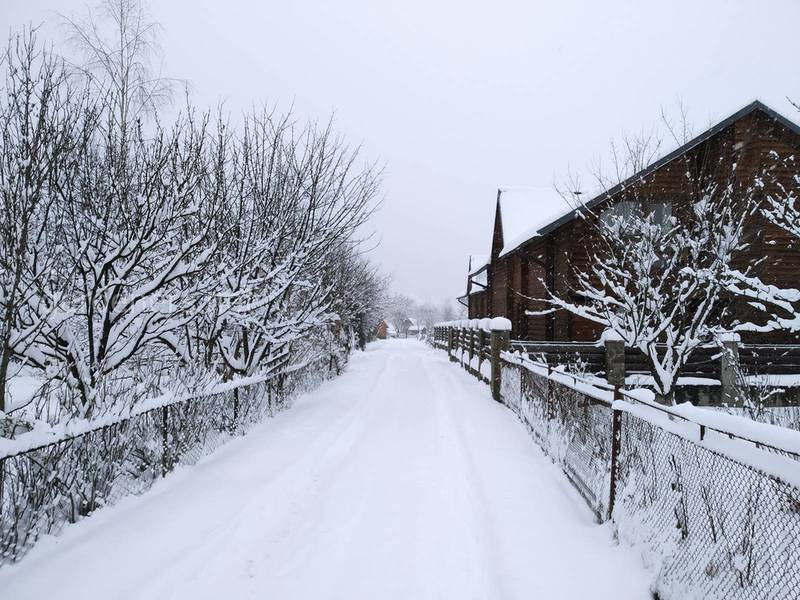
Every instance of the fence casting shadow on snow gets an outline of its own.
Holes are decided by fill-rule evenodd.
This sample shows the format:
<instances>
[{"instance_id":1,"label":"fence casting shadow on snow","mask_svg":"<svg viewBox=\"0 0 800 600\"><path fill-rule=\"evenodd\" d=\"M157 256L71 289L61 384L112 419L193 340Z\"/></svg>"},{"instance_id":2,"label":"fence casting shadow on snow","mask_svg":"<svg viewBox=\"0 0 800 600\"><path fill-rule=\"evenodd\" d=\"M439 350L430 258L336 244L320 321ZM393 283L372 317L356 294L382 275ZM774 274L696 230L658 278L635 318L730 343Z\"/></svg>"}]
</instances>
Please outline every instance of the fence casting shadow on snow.
<instances>
[{"instance_id":1,"label":"fence casting shadow on snow","mask_svg":"<svg viewBox=\"0 0 800 600\"><path fill-rule=\"evenodd\" d=\"M66 524L75 522L99 508L113 504L124 496L142 493L179 465L193 464L235 436L244 434L255 425L285 406L289 398L300 388L310 384L309 374L301 370L282 377L243 385L224 384L221 391L170 402L123 418L111 419L105 424L74 435L66 435L51 443L29 444L24 449L14 450L14 440L7 440L12 449L4 453L0 447L0 566L19 561L43 535L59 533Z\"/></svg>"},{"instance_id":2,"label":"fence casting shadow on snow","mask_svg":"<svg viewBox=\"0 0 800 600\"><path fill-rule=\"evenodd\" d=\"M638 547L656 575L652 590L663 600L691 598L728 599L800 599L800 433L686 405L671 407L656 404L647 390L625 390L561 372L518 353L508 351L508 332L491 331L489 319L482 322L454 322L435 328L432 343L474 375L491 384L495 397L514 411L543 450L559 464L600 521L613 520L616 533L624 541Z\"/></svg>"}]
</instances>

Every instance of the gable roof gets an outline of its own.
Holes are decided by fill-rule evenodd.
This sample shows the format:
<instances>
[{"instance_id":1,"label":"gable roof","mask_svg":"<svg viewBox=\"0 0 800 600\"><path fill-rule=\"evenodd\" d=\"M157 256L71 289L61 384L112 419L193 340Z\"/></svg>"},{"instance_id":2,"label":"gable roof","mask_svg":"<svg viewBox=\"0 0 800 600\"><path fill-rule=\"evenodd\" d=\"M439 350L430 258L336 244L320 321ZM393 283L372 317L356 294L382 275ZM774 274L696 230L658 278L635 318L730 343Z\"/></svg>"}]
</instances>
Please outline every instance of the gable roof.
<instances>
[{"instance_id":1,"label":"gable roof","mask_svg":"<svg viewBox=\"0 0 800 600\"><path fill-rule=\"evenodd\" d=\"M760 112L800 136L800 126L759 101L755 100L694 138L654 162L647 167L607 190L601 192L578 208L568 206L565 200L559 196L563 209L559 215L535 210L537 202L531 200L526 208L531 214L524 225L517 223L513 226L517 236L512 238L506 236L501 199L503 195L503 190L498 190L498 199L501 209L501 223L503 227L503 247L499 256L504 256L535 237L547 234L576 218L580 210L590 210L603 201L613 196L638 180L642 179L733 124L737 121L755 112ZM514 215L522 215L524 211L513 211ZM539 203L539 209L543 208Z\"/></svg>"},{"instance_id":2,"label":"gable roof","mask_svg":"<svg viewBox=\"0 0 800 600\"><path fill-rule=\"evenodd\" d=\"M579 210L590 209L629 186L636 181L647 176L693 148L707 140L739 120L755 112L760 112L800 136L800 126L759 101L755 100L681 146L609 189L602 192L590 200L581 208L572 210L568 213L550 223L538 231L538 235L544 235L554 230L575 218Z\"/></svg>"},{"instance_id":3,"label":"gable roof","mask_svg":"<svg viewBox=\"0 0 800 600\"><path fill-rule=\"evenodd\" d=\"M500 252L500 256L505 255L536 235L540 228L569 212L571 208L561 195L552 187L503 187L498 190L497 201L499 209L503 246Z\"/></svg>"},{"instance_id":4,"label":"gable roof","mask_svg":"<svg viewBox=\"0 0 800 600\"><path fill-rule=\"evenodd\" d=\"M489 258L487 255L479 254L470 254L469 257L468 271L468 275L473 275L478 272L482 270L487 266L489 262Z\"/></svg>"}]
</instances>

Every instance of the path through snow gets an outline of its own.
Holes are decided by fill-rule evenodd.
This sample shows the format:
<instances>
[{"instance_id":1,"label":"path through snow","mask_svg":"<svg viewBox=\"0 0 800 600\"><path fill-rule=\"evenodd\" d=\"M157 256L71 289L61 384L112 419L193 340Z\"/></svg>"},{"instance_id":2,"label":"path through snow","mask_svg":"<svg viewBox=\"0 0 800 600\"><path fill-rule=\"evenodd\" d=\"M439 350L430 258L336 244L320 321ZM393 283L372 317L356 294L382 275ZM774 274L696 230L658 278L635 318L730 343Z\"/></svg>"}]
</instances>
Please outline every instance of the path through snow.
<instances>
[{"instance_id":1,"label":"path through snow","mask_svg":"<svg viewBox=\"0 0 800 600\"><path fill-rule=\"evenodd\" d=\"M190 468L180 469L140 498L129 498L40 543L20 564L0 570L0 596L9 599L261 599L505 599L648 599L648 578L631 549L613 546L608 528L595 525L588 509L560 473L539 450L510 411L491 400L487 387L447 362L446 356L415 341L394 340L371 345L366 353L355 357L347 373L297 401L295 406Z\"/></svg>"}]
</instances>

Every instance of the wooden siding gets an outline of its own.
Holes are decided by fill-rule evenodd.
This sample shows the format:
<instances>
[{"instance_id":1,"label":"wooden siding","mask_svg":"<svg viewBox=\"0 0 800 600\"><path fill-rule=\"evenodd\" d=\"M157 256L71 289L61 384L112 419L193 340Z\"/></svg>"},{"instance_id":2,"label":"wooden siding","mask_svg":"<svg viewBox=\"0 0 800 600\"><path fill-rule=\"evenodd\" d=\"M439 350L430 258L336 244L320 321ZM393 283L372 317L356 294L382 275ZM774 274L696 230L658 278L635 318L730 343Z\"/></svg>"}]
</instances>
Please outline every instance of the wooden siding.
<instances>
[{"instance_id":1,"label":"wooden siding","mask_svg":"<svg viewBox=\"0 0 800 600\"><path fill-rule=\"evenodd\" d=\"M574 292L576 272L588 272L591 266L591 249L594 243L594 229L581 219L572 219L545 236L534 238L506 256L499 258L502 242L499 208L496 212L489 280L487 312L493 316L506 316L512 320L514 338L531 340L592 341L598 340L602 327L565 311L559 311L552 315L526 316L526 310L543 310L547 303L530 299L547 297L543 281L549 281L558 295L580 302ZM789 183L797 170L772 163L768 152L773 151L784 157L800 153L800 136L763 113L753 111L618 193L597 207L596 213L622 200L671 202L673 214L679 218L691 209L691 199L697 196L686 176L687 171L697 178L729 182L734 161L736 165L736 181L743 186L770 167L766 189L770 190L774 180ZM736 258L741 269L750 266L753 273L780 287L800 287L800 244L788 234L757 216L746 217L745 235L750 246ZM768 343L798 343L798 336L784 332L744 335L744 341ZM749 306L739 298L730 298L729 319L750 320L757 317Z\"/></svg>"}]
</instances>

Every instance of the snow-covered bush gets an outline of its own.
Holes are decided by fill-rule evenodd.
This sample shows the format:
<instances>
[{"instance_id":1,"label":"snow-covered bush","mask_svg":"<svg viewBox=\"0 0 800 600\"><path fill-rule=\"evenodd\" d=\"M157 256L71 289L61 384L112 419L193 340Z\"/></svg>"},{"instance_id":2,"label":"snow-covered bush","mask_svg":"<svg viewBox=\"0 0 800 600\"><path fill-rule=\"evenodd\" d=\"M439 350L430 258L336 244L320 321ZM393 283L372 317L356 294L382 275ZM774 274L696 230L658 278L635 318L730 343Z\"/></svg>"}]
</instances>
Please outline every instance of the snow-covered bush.
<instances>
[{"instance_id":1,"label":"snow-covered bush","mask_svg":"<svg viewBox=\"0 0 800 600\"><path fill-rule=\"evenodd\" d=\"M32 31L12 37L2 65L5 82L0 97L0 245L0 411L23 410L17 400L10 406L6 381L20 374L42 382L24 412L26 417L56 421L122 411L144 398L167 392L203 390L212 382L256 375L271 377L309 365L338 372L355 346L363 347L376 323L384 280L361 254L360 237L378 192L380 174L334 135L331 126L301 125L293 116L253 110L238 128L189 106L169 124L160 119L146 80L137 56L94 61L90 77L78 77L55 52L43 50ZM97 37L87 42L94 58L113 52ZM123 15L112 14L123 35L135 37Z\"/></svg>"}]
</instances>

